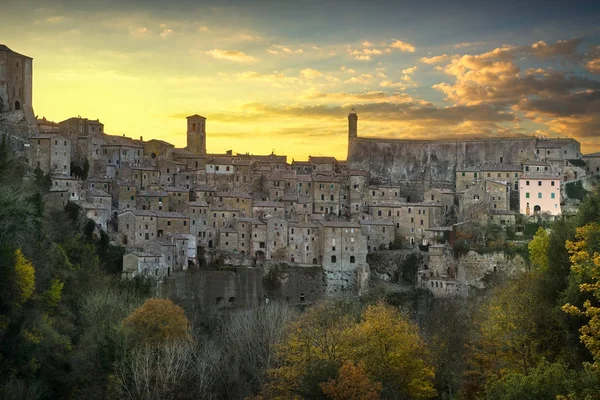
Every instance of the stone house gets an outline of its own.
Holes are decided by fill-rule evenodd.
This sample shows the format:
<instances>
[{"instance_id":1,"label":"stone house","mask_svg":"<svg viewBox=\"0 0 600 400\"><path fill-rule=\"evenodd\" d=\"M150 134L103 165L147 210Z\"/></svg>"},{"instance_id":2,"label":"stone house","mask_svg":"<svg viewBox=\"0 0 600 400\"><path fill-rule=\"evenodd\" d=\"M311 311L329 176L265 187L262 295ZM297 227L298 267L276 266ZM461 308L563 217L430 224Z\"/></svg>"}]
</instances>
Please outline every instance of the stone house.
<instances>
[{"instance_id":1,"label":"stone house","mask_svg":"<svg viewBox=\"0 0 600 400\"><path fill-rule=\"evenodd\" d=\"M188 189L183 188L179 187L174 187L170 186L168 187L164 187L164 190L168 193L169 201L168 209L171 211L182 211L185 207L185 203L190 201L190 193Z\"/></svg>"},{"instance_id":2,"label":"stone house","mask_svg":"<svg viewBox=\"0 0 600 400\"><path fill-rule=\"evenodd\" d=\"M112 202L115 207L120 210L128 209L132 208L136 208L137 200L137 187L132 182L115 181L112 185Z\"/></svg>"},{"instance_id":3,"label":"stone house","mask_svg":"<svg viewBox=\"0 0 600 400\"><path fill-rule=\"evenodd\" d=\"M318 236L318 226L311 222L307 222L289 221L288 226L289 254L289 261L304 264L318 265L319 261L319 252L320 246L315 241Z\"/></svg>"},{"instance_id":4,"label":"stone house","mask_svg":"<svg viewBox=\"0 0 600 400\"><path fill-rule=\"evenodd\" d=\"M341 185L340 180L337 176L321 174L313 174L314 193L313 198L313 212L316 213L325 215L330 214L338 215L340 212L340 187Z\"/></svg>"},{"instance_id":5,"label":"stone house","mask_svg":"<svg viewBox=\"0 0 600 400\"><path fill-rule=\"evenodd\" d=\"M233 209L237 209L242 216L246 216L251 217L253 210L252 206L253 202L252 196L244 192L240 192L228 191L226 192L216 192L214 195L214 205L218 207L227 207Z\"/></svg>"},{"instance_id":6,"label":"stone house","mask_svg":"<svg viewBox=\"0 0 600 400\"><path fill-rule=\"evenodd\" d=\"M118 215L118 232L123 233L123 244L127 246L137 247L141 247L150 240L154 240L158 238L158 229L156 211L138 210L133 209L120 212Z\"/></svg>"},{"instance_id":7,"label":"stone house","mask_svg":"<svg viewBox=\"0 0 600 400\"><path fill-rule=\"evenodd\" d=\"M239 239L239 235L238 231L230 227L226 227L219 230L219 250L229 252L236 253L240 252Z\"/></svg>"},{"instance_id":8,"label":"stone house","mask_svg":"<svg viewBox=\"0 0 600 400\"><path fill-rule=\"evenodd\" d=\"M123 256L123 267L121 277L125 279L130 279L138 275L151 276L160 279L166 274L166 271L161 270L161 262L160 264L161 255L157 253L144 252L140 251L134 251Z\"/></svg>"},{"instance_id":9,"label":"stone house","mask_svg":"<svg viewBox=\"0 0 600 400\"><path fill-rule=\"evenodd\" d=\"M149 253L156 254L160 254L160 258L159 262L161 271L165 271L165 276L170 276L175 269L175 257L176 253L175 244L170 237L163 236L163 237L152 240L146 243L144 247L145 251Z\"/></svg>"},{"instance_id":10,"label":"stone house","mask_svg":"<svg viewBox=\"0 0 600 400\"><path fill-rule=\"evenodd\" d=\"M136 186L133 186L137 192L136 204L136 208L141 210L145 210L164 211L169 210L170 202L170 198L168 192L161 190L139 190L138 192Z\"/></svg>"},{"instance_id":11,"label":"stone house","mask_svg":"<svg viewBox=\"0 0 600 400\"><path fill-rule=\"evenodd\" d=\"M58 173L68 176L71 174L70 166L71 162L71 140L66 137L55 134L40 134L36 136L29 137L29 142L30 146L26 156L29 164L33 169L38 168L46 174L51 173L51 174Z\"/></svg>"},{"instance_id":12,"label":"stone house","mask_svg":"<svg viewBox=\"0 0 600 400\"><path fill-rule=\"evenodd\" d=\"M367 249L366 238L361 231L361 226L358 222L336 221L319 221L319 237L318 241L320 248L319 259L326 275L327 285L327 292L331 297L346 291L356 291L360 275L361 269L369 265L366 263Z\"/></svg>"},{"instance_id":13,"label":"stone house","mask_svg":"<svg viewBox=\"0 0 600 400\"><path fill-rule=\"evenodd\" d=\"M288 251L289 253L288 244L288 222L285 218L273 216L265 216L266 228L266 235L265 239L266 245L266 259L280 260L284 261L289 260Z\"/></svg>"},{"instance_id":14,"label":"stone house","mask_svg":"<svg viewBox=\"0 0 600 400\"><path fill-rule=\"evenodd\" d=\"M175 235L178 234L183 234L190 235L190 220L187 216L177 212L172 212L158 211L154 212L157 222L157 238L167 234Z\"/></svg>"},{"instance_id":15,"label":"stone house","mask_svg":"<svg viewBox=\"0 0 600 400\"><path fill-rule=\"evenodd\" d=\"M121 169L120 178L126 181L133 182L138 190L145 190L148 186L159 185L160 181L160 171L153 167L148 167L135 164L121 163Z\"/></svg>"},{"instance_id":16,"label":"stone house","mask_svg":"<svg viewBox=\"0 0 600 400\"><path fill-rule=\"evenodd\" d=\"M283 202L265 201L254 201L252 206L253 210L252 215L253 216L260 219L264 218L268 216L285 217L285 205Z\"/></svg>"},{"instance_id":17,"label":"stone house","mask_svg":"<svg viewBox=\"0 0 600 400\"><path fill-rule=\"evenodd\" d=\"M442 217L445 222L454 214L454 210L455 194L452 190L440 188L432 188L424 193L424 197L425 201L429 201L434 202L442 206Z\"/></svg>"},{"instance_id":18,"label":"stone house","mask_svg":"<svg viewBox=\"0 0 600 400\"><path fill-rule=\"evenodd\" d=\"M181 213L185 215L190 219L190 233L198 238L199 243L204 246L206 245L205 241L206 235L205 231L209 209L208 204L202 201L195 202L186 202L184 207Z\"/></svg>"},{"instance_id":19,"label":"stone house","mask_svg":"<svg viewBox=\"0 0 600 400\"><path fill-rule=\"evenodd\" d=\"M367 237L367 251L370 252L382 249L388 249L390 244L394 242L395 230L395 226L393 220L379 219L368 220L359 220L362 234Z\"/></svg>"}]
</instances>

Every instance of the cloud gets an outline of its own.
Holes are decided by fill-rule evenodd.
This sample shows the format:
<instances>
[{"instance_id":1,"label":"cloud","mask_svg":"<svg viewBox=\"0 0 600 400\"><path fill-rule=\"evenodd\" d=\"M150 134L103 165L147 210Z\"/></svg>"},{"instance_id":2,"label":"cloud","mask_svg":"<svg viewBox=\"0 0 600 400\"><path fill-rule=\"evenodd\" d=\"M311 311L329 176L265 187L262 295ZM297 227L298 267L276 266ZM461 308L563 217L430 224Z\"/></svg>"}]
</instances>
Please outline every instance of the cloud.
<instances>
[{"instance_id":1,"label":"cloud","mask_svg":"<svg viewBox=\"0 0 600 400\"><path fill-rule=\"evenodd\" d=\"M48 22L52 24L57 24L65 20L65 17L63 16L56 15L54 16L50 16L45 20Z\"/></svg>"},{"instance_id":2,"label":"cloud","mask_svg":"<svg viewBox=\"0 0 600 400\"><path fill-rule=\"evenodd\" d=\"M366 40L362 42L362 45L365 47L373 47L374 44Z\"/></svg>"},{"instance_id":3,"label":"cloud","mask_svg":"<svg viewBox=\"0 0 600 400\"><path fill-rule=\"evenodd\" d=\"M294 86L299 86L303 84L302 80L300 78L293 76L288 76L282 73L276 71L272 73L268 74L261 73L254 71L244 71L233 75L234 79L239 82L258 81L264 82L269 84L274 87L278 88Z\"/></svg>"},{"instance_id":4,"label":"cloud","mask_svg":"<svg viewBox=\"0 0 600 400\"><path fill-rule=\"evenodd\" d=\"M203 32L203 33L212 31L207 27L205 26L199 26L197 29L198 32Z\"/></svg>"},{"instance_id":5,"label":"cloud","mask_svg":"<svg viewBox=\"0 0 600 400\"><path fill-rule=\"evenodd\" d=\"M258 35L252 35L244 33L243 33L239 35L239 38L243 41L254 42L258 42L262 40L262 37Z\"/></svg>"},{"instance_id":6,"label":"cloud","mask_svg":"<svg viewBox=\"0 0 600 400\"><path fill-rule=\"evenodd\" d=\"M266 50L270 53L273 54L280 54L278 53L287 54L301 54L305 51L301 48L294 49L290 46L276 45L272 45L270 49Z\"/></svg>"},{"instance_id":7,"label":"cloud","mask_svg":"<svg viewBox=\"0 0 600 400\"><path fill-rule=\"evenodd\" d=\"M393 88L405 88L406 86L406 84L401 82L395 82L388 80L383 80L385 81L381 81L379 84L380 87Z\"/></svg>"},{"instance_id":8,"label":"cloud","mask_svg":"<svg viewBox=\"0 0 600 400\"><path fill-rule=\"evenodd\" d=\"M404 74L412 74L417 70L417 66L413 66L413 67L405 69L404 68L401 72Z\"/></svg>"},{"instance_id":9,"label":"cloud","mask_svg":"<svg viewBox=\"0 0 600 400\"><path fill-rule=\"evenodd\" d=\"M587 53L585 57L586 61L585 63L585 67L590 73L600 74L600 45L594 47L591 52Z\"/></svg>"},{"instance_id":10,"label":"cloud","mask_svg":"<svg viewBox=\"0 0 600 400\"><path fill-rule=\"evenodd\" d=\"M350 68L345 68L347 67L343 66L340 69L340 70L345 72L349 74L355 74L356 72L355 70Z\"/></svg>"},{"instance_id":11,"label":"cloud","mask_svg":"<svg viewBox=\"0 0 600 400\"><path fill-rule=\"evenodd\" d=\"M373 78L374 77L370 74L360 74L362 75L355 76L348 79L344 81L344 83L349 84L357 84L366 85L372 82Z\"/></svg>"},{"instance_id":12,"label":"cloud","mask_svg":"<svg viewBox=\"0 0 600 400\"><path fill-rule=\"evenodd\" d=\"M574 57L578 55L577 50L578 46L582 43L582 38L575 38L568 40L560 40L552 44L548 44L543 41L539 41L531 45L529 49L527 47L521 48L517 48L516 51L525 53L530 52L535 56L542 59L560 56L565 57Z\"/></svg>"},{"instance_id":13,"label":"cloud","mask_svg":"<svg viewBox=\"0 0 600 400\"><path fill-rule=\"evenodd\" d=\"M173 30L169 28L165 29L160 33L160 37L165 38L173 34Z\"/></svg>"},{"instance_id":14,"label":"cloud","mask_svg":"<svg viewBox=\"0 0 600 400\"><path fill-rule=\"evenodd\" d=\"M446 54L442 54L442 55L430 57L423 57L418 60L422 63L433 65L431 64L438 64L447 61L450 57Z\"/></svg>"},{"instance_id":15,"label":"cloud","mask_svg":"<svg viewBox=\"0 0 600 400\"><path fill-rule=\"evenodd\" d=\"M313 69L308 68L300 71L300 75L305 78L308 79L314 79L323 75L321 72Z\"/></svg>"},{"instance_id":16,"label":"cloud","mask_svg":"<svg viewBox=\"0 0 600 400\"><path fill-rule=\"evenodd\" d=\"M407 52L415 52L415 46L406 42L400 40L396 40L388 46L392 48Z\"/></svg>"},{"instance_id":17,"label":"cloud","mask_svg":"<svg viewBox=\"0 0 600 400\"><path fill-rule=\"evenodd\" d=\"M360 93L350 93L342 92L326 93L315 91L311 91L304 95L304 97L309 100L320 100L339 101L348 102L352 101L375 102L385 101L394 103L409 102L414 100L409 95L402 93L394 93L390 94L383 91L368 91Z\"/></svg>"},{"instance_id":18,"label":"cloud","mask_svg":"<svg viewBox=\"0 0 600 400\"><path fill-rule=\"evenodd\" d=\"M558 59L565 64L576 62L593 72L596 58L593 51L584 56L577 51L582 39L575 38L549 44L541 41L529 45L517 46L507 45L479 54L456 56L441 69L455 81L451 83L444 82L431 86L435 89L445 94L447 100L459 105L472 106L488 105L506 112L518 114L551 134L581 138L597 137L600 130L600 81L565 71L559 71L552 68L529 68L523 71L520 66L520 61L524 58L532 57L539 60Z\"/></svg>"},{"instance_id":19,"label":"cloud","mask_svg":"<svg viewBox=\"0 0 600 400\"><path fill-rule=\"evenodd\" d=\"M460 48L476 46L482 45L486 43L487 42L479 42L475 41L477 42L464 42L456 44L452 47L456 48Z\"/></svg>"},{"instance_id":20,"label":"cloud","mask_svg":"<svg viewBox=\"0 0 600 400\"><path fill-rule=\"evenodd\" d=\"M245 53L240 51L236 51L217 49L206 51L206 55L207 54L216 59L221 60L225 60L240 63L251 63L256 61L255 58Z\"/></svg>"},{"instance_id":21,"label":"cloud","mask_svg":"<svg viewBox=\"0 0 600 400\"><path fill-rule=\"evenodd\" d=\"M379 55L383 54L383 51L378 49L374 49L364 48L366 49L354 50L350 49L349 48L348 53L358 60L371 60L371 56L374 55Z\"/></svg>"}]
</instances>

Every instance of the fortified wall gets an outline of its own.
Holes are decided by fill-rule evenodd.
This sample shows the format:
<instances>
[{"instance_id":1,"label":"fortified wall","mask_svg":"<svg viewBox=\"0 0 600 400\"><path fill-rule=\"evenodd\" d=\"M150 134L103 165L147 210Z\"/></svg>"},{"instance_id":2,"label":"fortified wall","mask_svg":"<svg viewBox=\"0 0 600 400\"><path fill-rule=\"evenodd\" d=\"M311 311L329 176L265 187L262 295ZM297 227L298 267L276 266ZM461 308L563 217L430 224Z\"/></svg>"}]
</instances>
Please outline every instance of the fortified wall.
<instances>
[{"instance_id":1,"label":"fortified wall","mask_svg":"<svg viewBox=\"0 0 600 400\"><path fill-rule=\"evenodd\" d=\"M422 201L422 193L433 187L454 189L456 170L460 168L476 167L486 163L499 164L519 164L535 155L535 137L519 138L470 139L460 140L412 140L350 137L348 144L348 164L350 168L369 171L370 184L399 185L411 202Z\"/></svg>"}]
</instances>

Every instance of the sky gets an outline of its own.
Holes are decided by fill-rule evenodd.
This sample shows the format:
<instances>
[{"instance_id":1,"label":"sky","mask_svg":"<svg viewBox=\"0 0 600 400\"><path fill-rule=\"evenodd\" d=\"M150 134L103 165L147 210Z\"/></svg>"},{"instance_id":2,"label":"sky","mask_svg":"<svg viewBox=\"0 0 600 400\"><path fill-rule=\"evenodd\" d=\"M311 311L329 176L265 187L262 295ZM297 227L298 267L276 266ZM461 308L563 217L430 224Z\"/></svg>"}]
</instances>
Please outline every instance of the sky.
<instances>
[{"instance_id":1,"label":"sky","mask_svg":"<svg viewBox=\"0 0 600 400\"><path fill-rule=\"evenodd\" d=\"M0 0L3 18L0 27L0 43L34 58L34 113L57 122L76 116L100 120L109 134L163 139L183 148L186 138L186 116L198 113L207 118L207 151L219 154L230 149L240 153L289 155L287 160L329 155L345 160L347 148L347 115L353 108L359 116L358 136L422 139L534 135L577 138L584 153L600 151L600 1L462 1L458 0L382 1L300 1L106 0L84 1Z\"/></svg>"}]
</instances>

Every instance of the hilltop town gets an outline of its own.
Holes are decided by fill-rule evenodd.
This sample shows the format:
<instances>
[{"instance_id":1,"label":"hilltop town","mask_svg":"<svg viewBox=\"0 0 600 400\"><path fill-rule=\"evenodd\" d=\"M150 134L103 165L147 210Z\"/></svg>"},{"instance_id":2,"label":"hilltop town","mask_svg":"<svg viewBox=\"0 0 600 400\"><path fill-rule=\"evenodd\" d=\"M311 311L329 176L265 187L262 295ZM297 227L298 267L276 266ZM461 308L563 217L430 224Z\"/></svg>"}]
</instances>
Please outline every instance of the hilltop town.
<instances>
[{"instance_id":1,"label":"hilltop town","mask_svg":"<svg viewBox=\"0 0 600 400\"><path fill-rule=\"evenodd\" d=\"M209 294L202 300L220 307L265 302L265 295L256 279L284 267L289 275L279 279L280 295L293 302L309 302L324 297L365 293L372 278L393 282L392 275L371 265L375 255L395 252L419 254L418 279L413 283L439 296L467 295L470 287L480 287L482 276L499 268L519 268L518 261L504 257L472 255L462 262L455 257L457 240L476 227L496 227L520 237L527 222L550 219L574 212L578 200L569 195L570 189L586 185L590 177L600 173L600 153L584 155L575 139L530 137L435 140L414 140L363 138L358 133L358 113L348 114L348 160L309 156L307 161L288 160L285 155L255 155L230 151L223 154L206 153L210 136L206 117L194 113L181 122L181 134L187 134L187 147L181 148L162 140L110 135L98 116L78 116L57 122L35 117L32 105L32 59L0 45L0 133L6 135L14 152L24 157L31 170L47 175L51 182L46 201L50 207L64 208L68 203L77 204L88 218L109 235L111 243L125 247L122 276L149 275L178 286L188 270L211 270L224 266L239 267L246 278L223 278L206 274L203 289Z\"/></svg>"}]
</instances>

